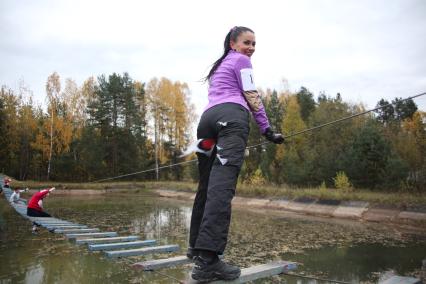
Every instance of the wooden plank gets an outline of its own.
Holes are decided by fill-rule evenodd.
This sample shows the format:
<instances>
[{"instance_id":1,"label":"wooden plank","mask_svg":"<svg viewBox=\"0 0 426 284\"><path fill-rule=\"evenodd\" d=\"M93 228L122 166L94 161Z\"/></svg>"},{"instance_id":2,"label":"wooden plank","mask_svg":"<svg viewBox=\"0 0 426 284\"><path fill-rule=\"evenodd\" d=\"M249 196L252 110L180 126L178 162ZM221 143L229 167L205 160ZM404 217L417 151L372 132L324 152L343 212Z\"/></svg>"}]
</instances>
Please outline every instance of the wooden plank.
<instances>
[{"instance_id":1,"label":"wooden plank","mask_svg":"<svg viewBox=\"0 0 426 284\"><path fill-rule=\"evenodd\" d=\"M66 220L52 219L47 220L39 219L33 219L29 218L30 220L34 222L46 224L57 223L74 223Z\"/></svg>"},{"instance_id":2,"label":"wooden plank","mask_svg":"<svg viewBox=\"0 0 426 284\"><path fill-rule=\"evenodd\" d=\"M42 225L59 225L57 224L66 225L81 225L76 223L65 221L58 221L52 222L36 221L32 221L35 223Z\"/></svg>"},{"instance_id":3,"label":"wooden plank","mask_svg":"<svg viewBox=\"0 0 426 284\"><path fill-rule=\"evenodd\" d=\"M163 268L187 264L192 262L191 258L190 260L186 255L182 256L178 256L170 258L152 260L140 262L133 264L132 267L136 269L141 269L146 271L150 271ZM219 259L223 259L223 255L219 255Z\"/></svg>"},{"instance_id":4,"label":"wooden plank","mask_svg":"<svg viewBox=\"0 0 426 284\"><path fill-rule=\"evenodd\" d=\"M80 225L80 224L68 222L67 221L59 222L61 221L53 222L49 222L37 221L33 221L34 223L39 224L45 226L63 225Z\"/></svg>"},{"instance_id":5,"label":"wooden plank","mask_svg":"<svg viewBox=\"0 0 426 284\"><path fill-rule=\"evenodd\" d=\"M12 205L13 208L18 212L26 213L27 211L27 210L26 206L22 205L23 206L19 205Z\"/></svg>"},{"instance_id":6,"label":"wooden plank","mask_svg":"<svg viewBox=\"0 0 426 284\"><path fill-rule=\"evenodd\" d=\"M89 228L85 225L52 225L54 226L49 225L44 227L49 230L62 229L74 229L79 228L83 229L84 228Z\"/></svg>"},{"instance_id":7,"label":"wooden plank","mask_svg":"<svg viewBox=\"0 0 426 284\"><path fill-rule=\"evenodd\" d=\"M134 241L139 239L139 236L127 236L123 237L119 237L99 238L76 239L76 244L86 244L105 243L111 243L129 241Z\"/></svg>"},{"instance_id":8,"label":"wooden plank","mask_svg":"<svg viewBox=\"0 0 426 284\"><path fill-rule=\"evenodd\" d=\"M36 220L31 220L31 221L39 223L47 224L56 223L72 223L72 222L64 220L41 220L43 219L39 220L38 219Z\"/></svg>"},{"instance_id":9,"label":"wooden plank","mask_svg":"<svg viewBox=\"0 0 426 284\"><path fill-rule=\"evenodd\" d=\"M62 223L50 223L52 224L39 223L35 222L37 225L45 227L60 226L77 226L81 224Z\"/></svg>"},{"instance_id":10,"label":"wooden plank","mask_svg":"<svg viewBox=\"0 0 426 284\"><path fill-rule=\"evenodd\" d=\"M105 251L105 253L108 257L113 258L121 257L134 256L150 254L155 253L160 253L173 252L179 250L179 246L177 245L165 245L161 246L145 248L127 250L109 251Z\"/></svg>"},{"instance_id":11,"label":"wooden plank","mask_svg":"<svg viewBox=\"0 0 426 284\"><path fill-rule=\"evenodd\" d=\"M48 222L36 221L32 221L35 223L42 226L60 225L80 225L78 224L67 222Z\"/></svg>"},{"instance_id":12,"label":"wooden plank","mask_svg":"<svg viewBox=\"0 0 426 284\"><path fill-rule=\"evenodd\" d=\"M148 246L156 244L156 240L145 240L143 241L123 242L116 243L102 244L92 244L88 245L90 251L97 251L110 250L126 248L135 247L139 247Z\"/></svg>"},{"instance_id":13,"label":"wooden plank","mask_svg":"<svg viewBox=\"0 0 426 284\"><path fill-rule=\"evenodd\" d=\"M88 238L95 237L114 237L118 235L116 232L101 232L97 233L81 233L65 234L65 236L69 239L84 238L84 237Z\"/></svg>"},{"instance_id":14,"label":"wooden plank","mask_svg":"<svg viewBox=\"0 0 426 284\"><path fill-rule=\"evenodd\" d=\"M231 281L214 281L209 283L222 284L231 284L244 283L255 280L273 276L276 275L281 274L287 271L297 269L297 264L293 262L281 261L276 261L278 262L273 262L266 264L259 265L247 268L241 270L241 274L239 278ZM187 282L187 284L194 284L199 282L189 277L190 278Z\"/></svg>"},{"instance_id":15,"label":"wooden plank","mask_svg":"<svg viewBox=\"0 0 426 284\"><path fill-rule=\"evenodd\" d=\"M65 220L57 219L59 218L49 217L33 217L29 216L29 220L30 219L33 221L63 221Z\"/></svg>"},{"instance_id":16,"label":"wooden plank","mask_svg":"<svg viewBox=\"0 0 426 284\"><path fill-rule=\"evenodd\" d=\"M97 228L78 228L76 229L56 229L55 228L54 233L68 234L77 233L93 233L101 231Z\"/></svg>"},{"instance_id":17,"label":"wooden plank","mask_svg":"<svg viewBox=\"0 0 426 284\"><path fill-rule=\"evenodd\" d=\"M36 223L37 225L47 228L47 227L58 226L64 226L71 225L76 226L81 224L77 224L61 223L56 223L48 224L40 223Z\"/></svg>"},{"instance_id":18,"label":"wooden plank","mask_svg":"<svg viewBox=\"0 0 426 284\"><path fill-rule=\"evenodd\" d=\"M179 265L187 264L193 262L186 256L178 256L170 258L153 260L141 262L137 262L131 266L136 269L140 269L146 271L150 271L168 267Z\"/></svg>"}]
</instances>

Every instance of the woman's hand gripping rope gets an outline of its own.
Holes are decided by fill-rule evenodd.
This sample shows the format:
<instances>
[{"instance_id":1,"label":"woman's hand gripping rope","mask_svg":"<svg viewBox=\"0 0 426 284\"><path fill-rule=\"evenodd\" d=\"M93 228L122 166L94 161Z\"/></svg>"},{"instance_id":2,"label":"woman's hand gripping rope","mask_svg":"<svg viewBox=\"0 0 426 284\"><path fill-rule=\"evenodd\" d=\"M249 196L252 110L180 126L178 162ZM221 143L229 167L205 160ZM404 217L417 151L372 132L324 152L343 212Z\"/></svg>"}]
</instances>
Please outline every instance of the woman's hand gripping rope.
<instances>
[{"instance_id":1,"label":"woman's hand gripping rope","mask_svg":"<svg viewBox=\"0 0 426 284\"><path fill-rule=\"evenodd\" d=\"M267 140L276 144L281 144L284 142L284 138L282 134L278 133L276 133L271 129L268 127L263 135L264 135Z\"/></svg>"}]
</instances>

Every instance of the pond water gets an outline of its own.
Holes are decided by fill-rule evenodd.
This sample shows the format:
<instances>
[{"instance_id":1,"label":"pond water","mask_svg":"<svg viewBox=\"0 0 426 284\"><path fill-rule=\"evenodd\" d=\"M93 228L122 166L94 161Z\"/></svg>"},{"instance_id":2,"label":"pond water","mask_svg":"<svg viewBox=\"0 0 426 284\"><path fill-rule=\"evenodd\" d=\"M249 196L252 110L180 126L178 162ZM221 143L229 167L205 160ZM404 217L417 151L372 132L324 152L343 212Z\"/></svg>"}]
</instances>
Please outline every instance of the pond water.
<instances>
[{"instance_id":1,"label":"pond water","mask_svg":"<svg viewBox=\"0 0 426 284\"><path fill-rule=\"evenodd\" d=\"M169 256L182 255L186 250L192 203L158 198L146 192L142 192L135 194L112 194L101 196L49 196L44 203L45 209L55 217L96 227L103 231L115 231L120 235L138 235L143 239L156 239L159 244L178 244L182 250L173 254L162 254L124 258L111 260L99 252L89 252L86 246L78 246L59 235L50 233L43 229L36 235L31 233L31 224L16 213L6 202L4 198L0 198L0 283L178 283L174 278L184 281L192 268L188 265L167 269L163 269L158 272L143 272L132 269L130 264L141 261ZM392 270L400 275L417 276L425 274L421 263L426 257L426 234L374 223L366 223L315 217L261 210L250 210L234 207L228 245L225 254L225 259L243 268L281 259L300 263L297 274L354 283L376 283L381 273ZM299 277L282 275L255 282L260 283L327 283Z\"/></svg>"}]
</instances>

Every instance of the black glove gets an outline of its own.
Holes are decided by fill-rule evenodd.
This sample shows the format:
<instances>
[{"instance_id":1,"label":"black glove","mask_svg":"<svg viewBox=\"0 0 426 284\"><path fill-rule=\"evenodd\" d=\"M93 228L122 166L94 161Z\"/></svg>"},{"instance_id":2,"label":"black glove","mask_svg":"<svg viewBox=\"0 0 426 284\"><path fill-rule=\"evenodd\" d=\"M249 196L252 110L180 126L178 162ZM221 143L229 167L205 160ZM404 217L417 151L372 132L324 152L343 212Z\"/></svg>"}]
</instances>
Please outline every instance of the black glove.
<instances>
[{"instance_id":1,"label":"black glove","mask_svg":"<svg viewBox=\"0 0 426 284\"><path fill-rule=\"evenodd\" d=\"M282 144L284 142L284 138L281 133L276 133L268 127L263 135L264 135L266 139L276 144Z\"/></svg>"}]
</instances>

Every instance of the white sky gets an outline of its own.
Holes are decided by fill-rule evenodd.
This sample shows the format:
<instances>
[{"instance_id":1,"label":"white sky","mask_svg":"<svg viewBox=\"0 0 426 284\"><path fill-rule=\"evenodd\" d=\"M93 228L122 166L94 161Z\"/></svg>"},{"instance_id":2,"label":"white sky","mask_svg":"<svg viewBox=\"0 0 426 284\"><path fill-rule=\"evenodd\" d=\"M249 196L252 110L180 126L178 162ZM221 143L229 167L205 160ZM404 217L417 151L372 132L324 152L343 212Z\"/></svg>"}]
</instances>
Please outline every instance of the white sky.
<instances>
[{"instance_id":1,"label":"white sky","mask_svg":"<svg viewBox=\"0 0 426 284\"><path fill-rule=\"evenodd\" d=\"M283 89L282 78L288 80L290 91L296 91L303 85L313 92L316 99L321 90L332 96L341 92L344 101L356 103L362 102L370 109L382 98L389 100L399 97L405 98L426 91L426 0L370 0L342 1L338 0L250 1L155 0L145 1L91 1L87 0L61 1L0 0L0 29L1 33L0 50L0 83L17 90L20 79L25 81L39 103L45 103L45 83L49 75L55 71L61 76L63 87L66 78L74 79L79 85L90 76L128 72L134 80L147 82L154 77L166 77L172 80L188 83L192 93L191 98L199 115L207 102L207 86L198 81L208 73L210 65L222 54L224 36L235 24L249 27L256 32L257 47L252 59L257 87ZM415 100L420 109L426 111L426 96Z\"/></svg>"}]
</instances>

